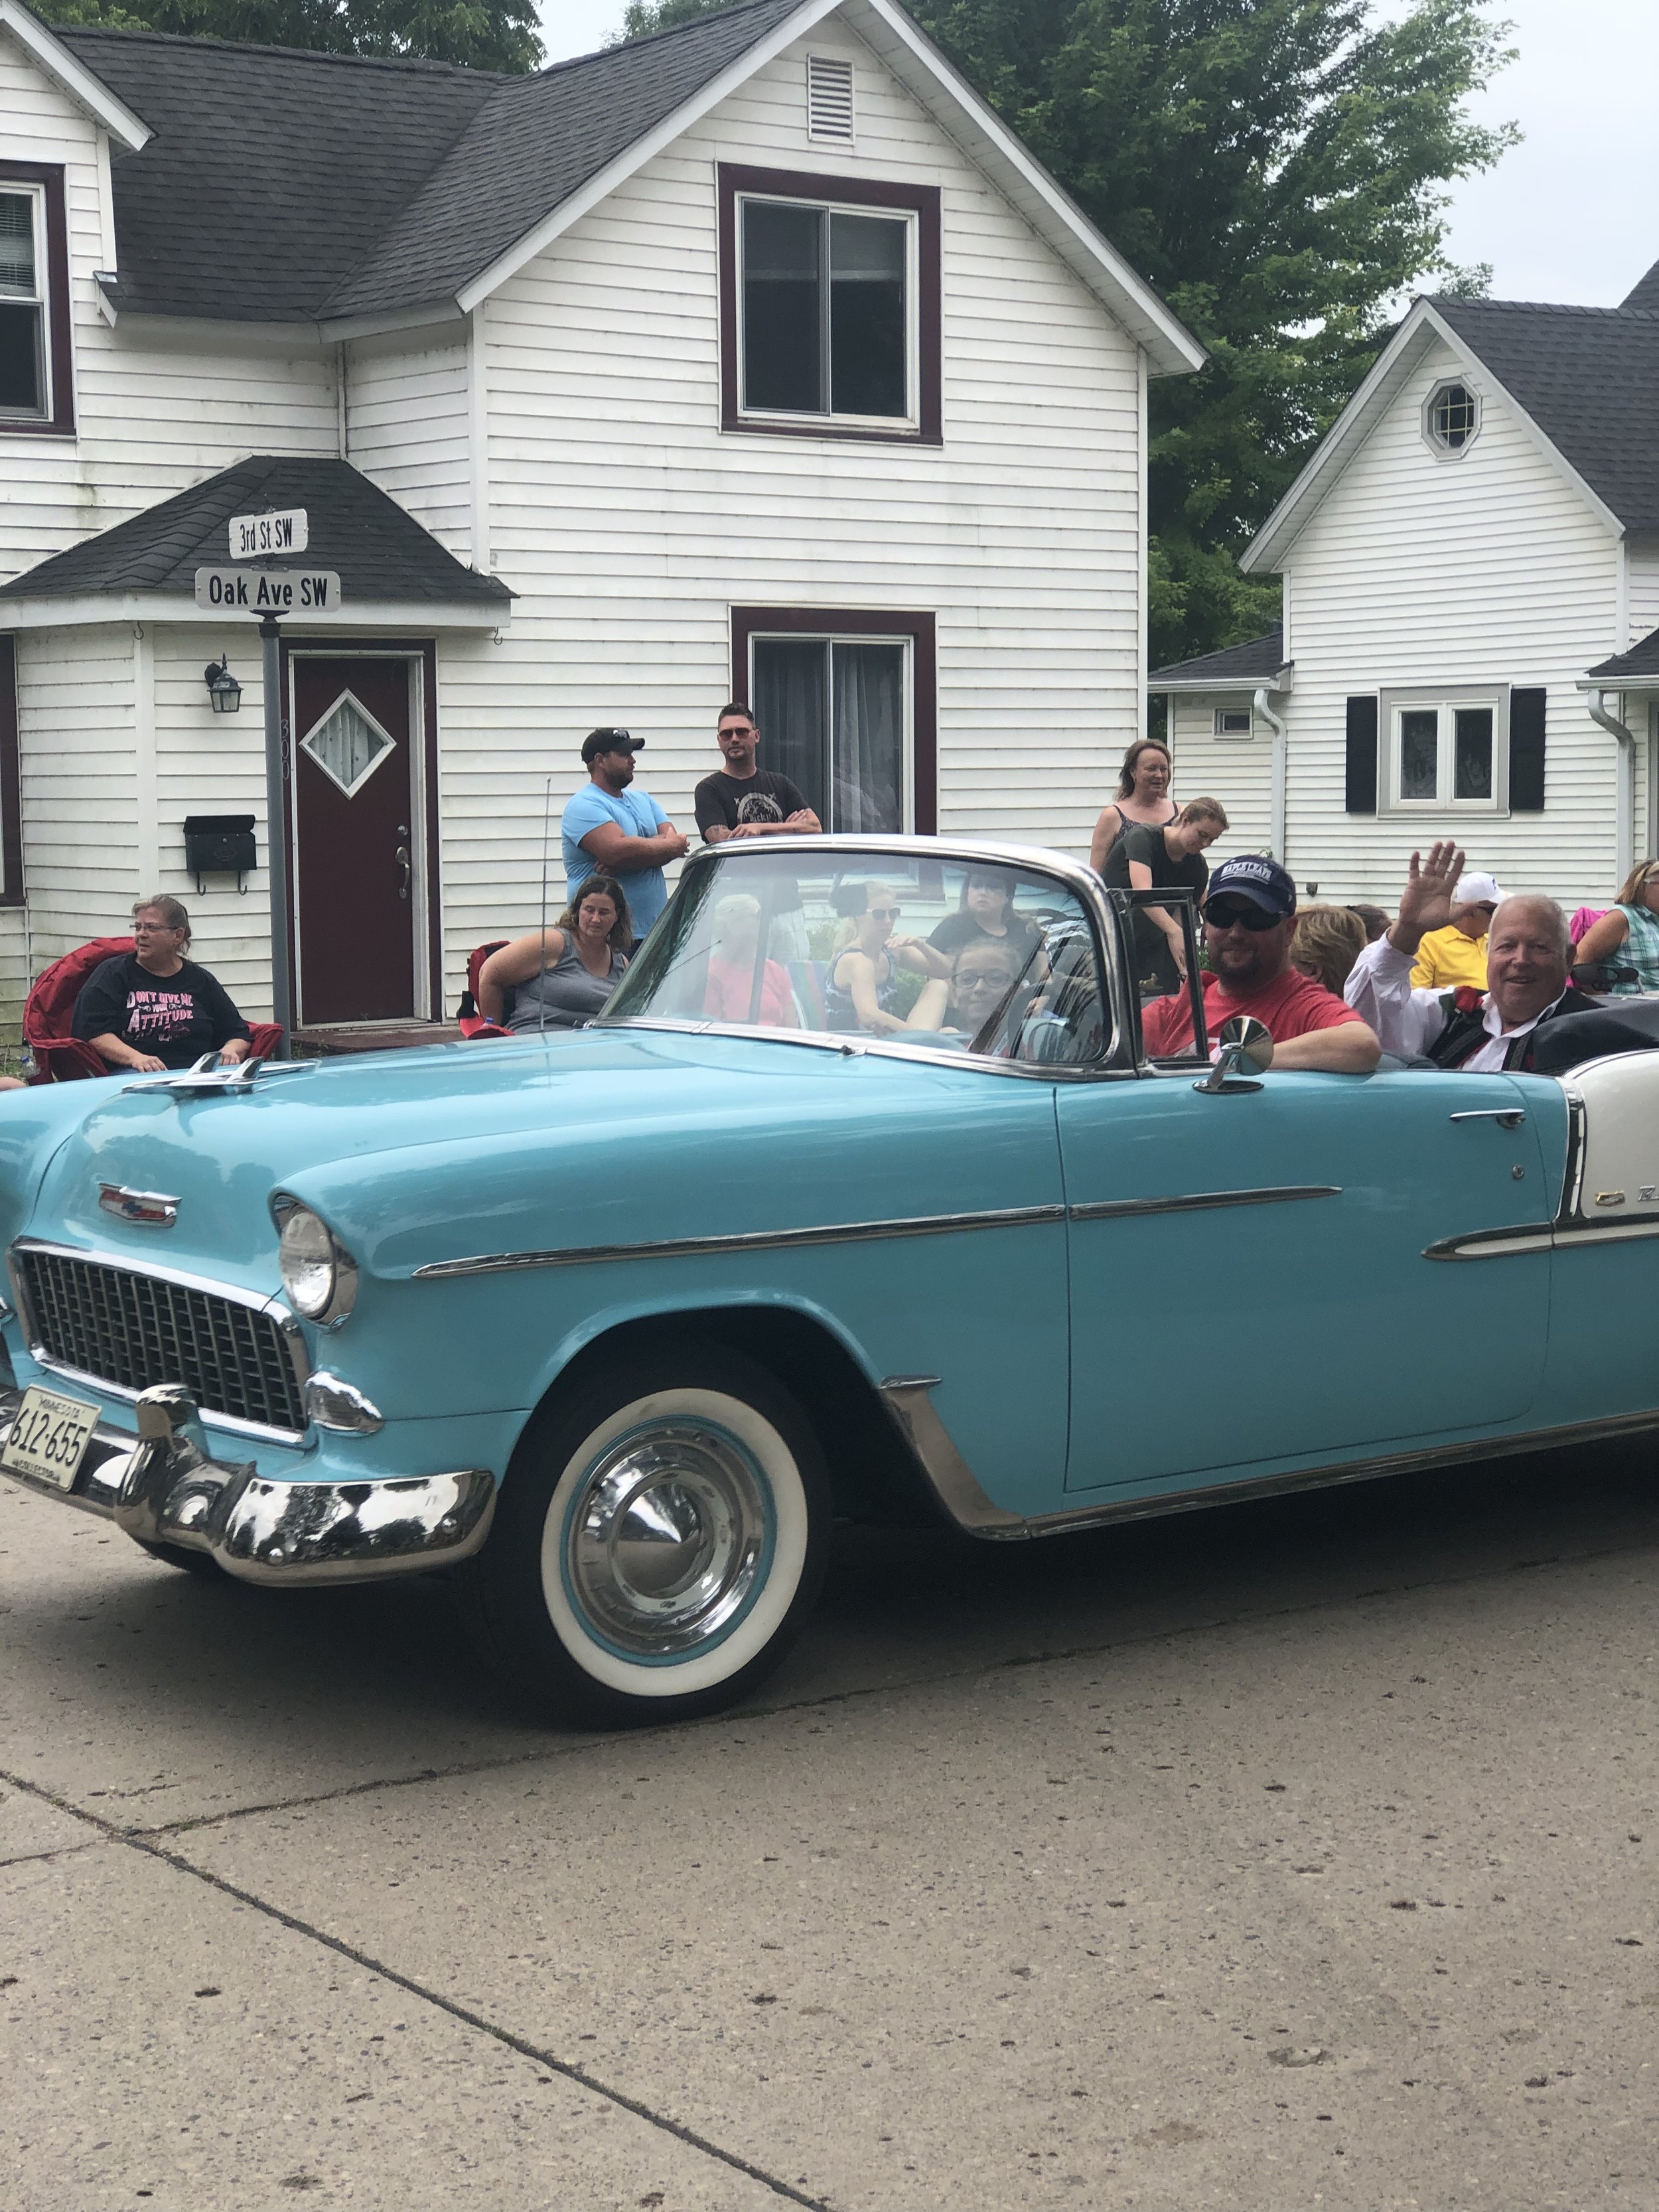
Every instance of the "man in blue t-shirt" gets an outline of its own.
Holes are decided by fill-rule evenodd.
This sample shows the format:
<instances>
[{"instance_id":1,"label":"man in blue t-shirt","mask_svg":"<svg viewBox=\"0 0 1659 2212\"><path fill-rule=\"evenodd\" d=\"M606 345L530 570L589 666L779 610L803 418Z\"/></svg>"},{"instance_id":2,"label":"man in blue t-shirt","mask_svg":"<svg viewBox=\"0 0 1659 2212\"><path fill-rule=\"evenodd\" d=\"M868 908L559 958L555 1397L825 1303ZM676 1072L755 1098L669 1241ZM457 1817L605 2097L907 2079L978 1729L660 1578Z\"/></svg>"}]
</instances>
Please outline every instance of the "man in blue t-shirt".
<instances>
[{"instance_id":1,"label":"man in blue t-shirt","mask_svg":"<svg viewBox=\"0 0 1659 2212\"><path fill-rule=\"evenodd\" d=\"M616 878L623 888L636 940L645 938L667 901L664 865L685 854L689 840L676 830L651 795L633 787L635 755L645 744L622 729L603 728L592 731L582 744L581 754L591 780L567 802L561 822L568 897L574 901L582 883L595 872Z\"/></svg>"}]
</instances>

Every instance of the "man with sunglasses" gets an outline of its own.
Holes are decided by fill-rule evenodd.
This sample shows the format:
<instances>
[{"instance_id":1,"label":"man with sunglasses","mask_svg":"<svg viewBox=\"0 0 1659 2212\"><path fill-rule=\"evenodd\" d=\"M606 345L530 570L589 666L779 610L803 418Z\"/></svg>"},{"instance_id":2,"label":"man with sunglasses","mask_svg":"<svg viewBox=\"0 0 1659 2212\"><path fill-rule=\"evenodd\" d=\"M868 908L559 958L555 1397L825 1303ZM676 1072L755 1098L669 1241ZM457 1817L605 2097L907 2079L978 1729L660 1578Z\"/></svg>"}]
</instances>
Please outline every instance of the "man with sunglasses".
<instances>
[{"instance_id":1,"label":"man with sunglasses","mask_svg":"<svg viewBox=\"0 0 1659 2212\"><path fill-rule=\"evenodd\" d=\"M1232 857L1213 872L1201 913L1209 963L1203 1013L1212 1045L1223 1023L1237 1015L1262 1020L1274 1041L1273 1066L1279 1070L1364 1073L1376 1066L1381 1049L1373 1030L1352 1008L1289 963L1297 906L1294 882L1282 865L1266 856ZM1145 1048L1150 1057L1176 1056L1194 1051L1194 1026L1189 996L1185 990L1142 1007Z\"/></svg>"},{"instance_id":2,"label":"man with sunglasses","mask_svg":"<svg viewBox=\"0 0 1659 2212\"><path fill-rule=\"evenodd\" d=\"M583 742L580 754L590 779L567 803L562 818L562 839L568 900L575 901L581 884L597 872L619 880L627 898L636 942L645 937L667 902L664 865L684 856L689 843L649 794L635 786L635 755L646 744L622 728L604 727L592 731Z\"/></svg>"},{"instance_id":3,"label":"man with sunglasses","mask_svg":"<svg viewBox=\"0 0 1659 2212\"><path fill-rule=\"evenodd\" d=\"M694 791L694 814L705 844L715 845L733 838L819 832L821 821L788 776L757 767L756 757L761 733L746 704L733 701L720 708L715 739L725 761L723 769L700 781Z\"/></svg>"}]
</instances>

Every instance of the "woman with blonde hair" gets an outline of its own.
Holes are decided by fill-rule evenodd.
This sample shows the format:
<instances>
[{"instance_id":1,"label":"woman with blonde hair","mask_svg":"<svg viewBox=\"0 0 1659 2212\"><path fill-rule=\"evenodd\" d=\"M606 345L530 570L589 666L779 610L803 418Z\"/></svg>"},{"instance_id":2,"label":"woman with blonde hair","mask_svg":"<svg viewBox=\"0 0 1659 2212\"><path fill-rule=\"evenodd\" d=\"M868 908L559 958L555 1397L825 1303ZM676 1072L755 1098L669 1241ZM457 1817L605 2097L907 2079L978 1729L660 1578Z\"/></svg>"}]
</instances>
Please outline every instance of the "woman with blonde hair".
<instances>
[{"instance_id":1,"label":"woman with blonde hair","mask_svg":"<svg viewBox=\"0 0 1659 2212\"><path fill-rule=\"evenodd\" d=\"M1322 984L1336 997L1341 998L1348 975L1368 941L1366 922L1353 908L1317 905L1300 910L1290 948L1290 964Z\"/></svg>"},{"instance_id":2,"label":"woman with blonde hair","mask_svg":"<svg viewBox=\"0 0 1659 2212\"><path fill-rule=\"evenodd\" d=\"M1617 903L1588 930L1577 946L1575 965L1582 967L1595 962L1610 961L1637 969L1637 980L1612 985L1613 993L1625 996L1659 991L1659 861L1650 858L1632 869L1620 889Z\"/></svg>"},{"instance_id":3,"label":"woman with blonde hair","mask_svg":"<svg viewBox=\"0 0 1659 2212\"><path fill-rule=\"evenodd\" d=\"M1097 873L1103 871L1107 856L1129 824L1161 828L1174 822L1181 811L1169 795L1172 759L1168 747L1160 738L1143 738L1131 744L1124 757L1115 799L1100 813L1091 838L1090 865Z\"/></svg>"}]
</instances>

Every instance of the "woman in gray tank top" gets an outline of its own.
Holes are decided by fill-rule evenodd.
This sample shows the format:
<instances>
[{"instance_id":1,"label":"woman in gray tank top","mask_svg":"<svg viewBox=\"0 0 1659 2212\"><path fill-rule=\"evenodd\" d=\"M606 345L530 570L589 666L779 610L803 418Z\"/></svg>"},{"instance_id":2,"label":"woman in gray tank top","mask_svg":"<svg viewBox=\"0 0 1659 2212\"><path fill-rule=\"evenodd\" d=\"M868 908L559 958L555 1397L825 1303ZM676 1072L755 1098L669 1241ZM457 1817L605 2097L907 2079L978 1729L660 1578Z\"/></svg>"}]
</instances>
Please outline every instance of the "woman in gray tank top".
<instances>
[{"instance_id":1,"label":"woman in gray tank top","mask_svg":"<svg viewBox=\"0 0 1659 2212\"><path fill-rule=\"evenodd\" d=\"M633 930L624 893L614 878L595 874L587 878L555 927L516 939L491 955L481 969L477 998L480 1013L520 1033L574 1026L600 1012L629 963L624 948L632 942Z\"/></svg>"}]
</instances>

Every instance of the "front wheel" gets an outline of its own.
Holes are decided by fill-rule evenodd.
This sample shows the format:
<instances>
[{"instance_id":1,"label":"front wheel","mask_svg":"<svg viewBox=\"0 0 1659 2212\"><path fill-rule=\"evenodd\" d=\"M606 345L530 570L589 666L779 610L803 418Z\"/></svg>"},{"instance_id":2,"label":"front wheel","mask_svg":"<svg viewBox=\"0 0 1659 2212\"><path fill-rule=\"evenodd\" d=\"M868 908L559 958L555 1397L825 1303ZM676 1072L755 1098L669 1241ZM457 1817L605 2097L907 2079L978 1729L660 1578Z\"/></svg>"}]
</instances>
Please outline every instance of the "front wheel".
<instances>
[{"instance_id":1,"label":"front wheel","mask_svg":"<svg viewBox=\"0 0 1659 2212\"><path fill-rule=\"evenodd\" d=\"M829 1497L820 1454L805 1415L764 1368L723 1346L684 1336L611 1361L535 1418L514 1457L487 1546L465 1573L465 1612L485 1656L511 1680L566 1717L590 1726L653 1723L717 1711L739 1699L775 1668L805 1623L822 1581Z\"/></svg>"}]
</instances>

